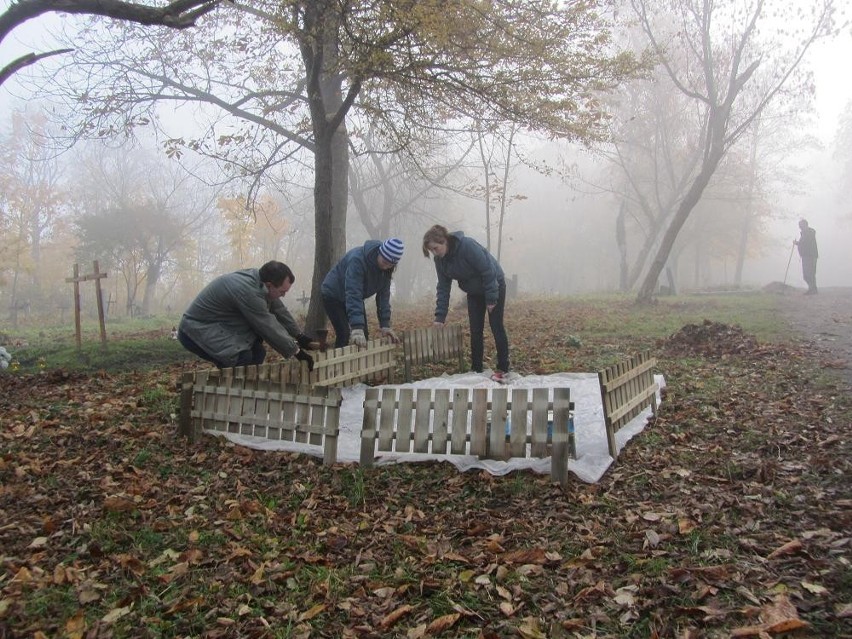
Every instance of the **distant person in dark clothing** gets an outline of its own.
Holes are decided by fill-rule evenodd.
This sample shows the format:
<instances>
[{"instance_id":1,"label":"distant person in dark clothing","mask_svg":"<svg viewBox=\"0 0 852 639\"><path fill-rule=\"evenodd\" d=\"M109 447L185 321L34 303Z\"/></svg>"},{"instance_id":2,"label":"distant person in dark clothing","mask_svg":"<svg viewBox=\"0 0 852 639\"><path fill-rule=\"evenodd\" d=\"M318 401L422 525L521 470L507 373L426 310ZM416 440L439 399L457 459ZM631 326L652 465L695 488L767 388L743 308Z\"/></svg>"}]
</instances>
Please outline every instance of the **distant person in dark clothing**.
<instances>
[{"instance_id":1,"label":"distant person in dark clothing","mask_svg":"<svg viewBox=\"0 0 852 639\"><path fill-rule=\"evenodd\" d=\"M493 381L504 382L509 369L509 345L504 323L506 288L504 272L495 258L480 244L460 231L451 233L442 225L434 225L424 234L422 250L425 257L433 256L438 280L434 326L444 326L449 309L450 293L453 280L457 281L461 290L466 292L471 340L471 367L474 372L483 372L484 336L485 318L487 314L497 350L497 366L492 376Z\"/></svg>"},{"instance_id":2,"label":"distant person in dark clothing","mask_svg":"<svg viewBox=\"0 0 852 639\"><path fill-rule=\"evenodd\" d=\"M818 292L816 282L816 267L818 256L817 244L815 234L815 230L809 226L807 220L803 219L799 221L800 237L795 243L802 261L803 277L808 286L807 294L815 294Z\"/></svg>"},{"instance_id":3,"label":"distant person in dark clothing","mask_svg":"<svg viewBox=\"0 0 852 639\"><path fill-rule=\"evenodd\" d=\"M313 358L305 352L312 341L301 330L281 299L291 287L295 279L291 269L281 262L271 261L258 268L245 269L217 277L201 291L183 315L177 330L177 339L186 349L220 368L262 364L266 355L264 341L285 357L293 357L307 362L309 369L313 369Z\"/></svg>"}]
</instances>

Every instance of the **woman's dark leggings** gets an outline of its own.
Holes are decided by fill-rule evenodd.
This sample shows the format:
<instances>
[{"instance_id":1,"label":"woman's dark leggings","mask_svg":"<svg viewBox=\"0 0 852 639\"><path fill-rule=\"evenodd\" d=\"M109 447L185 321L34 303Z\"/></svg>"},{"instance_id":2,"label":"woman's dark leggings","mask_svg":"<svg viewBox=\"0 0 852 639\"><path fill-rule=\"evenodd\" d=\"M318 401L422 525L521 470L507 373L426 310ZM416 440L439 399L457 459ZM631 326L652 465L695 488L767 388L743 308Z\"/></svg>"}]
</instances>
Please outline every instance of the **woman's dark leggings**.
<instances>
[{"instance_id":1,"label":"woman's dark leggings","mask_svg":"<svg viewBox=\"0 0 852 639\"><path fill-rule=\"evenodd\" d=\"M497 369L504 372L509 372L509 347L507 334L504 325L504 314L506 290L505 282L498 282L498 301L492 312L487 314L487 307L484 296L468 294L467 299L471 341L471 367L473 371L480 373L483 369L485 315L488 314L490 327L494 338L497 352Z\"/></svg>"}]
</instances>

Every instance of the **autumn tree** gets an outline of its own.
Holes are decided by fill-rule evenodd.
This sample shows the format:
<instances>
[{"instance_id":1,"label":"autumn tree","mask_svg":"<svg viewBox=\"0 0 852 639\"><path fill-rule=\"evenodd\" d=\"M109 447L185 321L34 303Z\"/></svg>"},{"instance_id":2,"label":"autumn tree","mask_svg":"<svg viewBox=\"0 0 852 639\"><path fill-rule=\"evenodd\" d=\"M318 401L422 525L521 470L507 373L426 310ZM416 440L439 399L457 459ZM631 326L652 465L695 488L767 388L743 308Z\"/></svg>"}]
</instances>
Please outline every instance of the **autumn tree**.
<instances>
[{"instance_id":1,"label":"autumn tree","mask_svg":"<svg viewBox=\"0 0 852 639\"><path fill-rule=\"evenodd\" d=\"M9 311L13 324L17 322L18 311L40 302L42 297L42 276L45 270L42 258L45 243L57 235L65 209L62 178L63 168L59 159L47 143L47 124L43 112L28 113L17 111L12 114L10 131L0 142L0 201L0 230L4 239L0 244L0 276L9 292ZM4 271L8 277L1 277Z\"/></svg>"},{"instance_id":2,"label":"autumn tree","mask_svg":"<svg viewBox=\"0 0 852 639\"><path fill-rule=\"evenodd\" d=\"M177 167L167 167L159 164L141 151L106 152L102 151L96 155L90 155L78 170L76 200L78 211L76 218L79 241L77 252L81 258L100 260L104 268L117 270L125 284L125 301L128 314L150 314L154 309L157 287L165 273L174 265L175 255L198 233L202 233L213 209L214 195L198 188L198 184Z\"/></svg>"},{"instance_id":3,"label":"autumn tree","mask_svg":"<svg viewBox=\"0 0 852 639\"><path fill-rule=\"evenodd\" d=\"M805 79L800 72L803 58L814 41L832 31L833 0L812 0L794 5L766 0L751 0L743 3L701 0L630 0L630 4L653 50L677 90L691 99L698 114L700 161L690 175L687 189L679 199L638 292L637 302L649 302L655 293L657 282L680 232L729 149L741 138L768 104L783 97L783 91L800 88L792 85ZM685 64L679 67L671 62L674 54L685 57ZM767 69L762 75L755 73L761 68Z\"/></svg>"},{"instance_id":4,"label":"autumn tree","mask_svg":"<svg viewBox=\"0 0 852 639\"><path fill-rule=\"evenodd\" d=\"M116 47L96 49L93 41L74 59L75 70L91 72L84 99L73 104L91 132L125 131L127 125L155 121L155 104L163 102L204 105L210 135L171 135L173 153L183 146L224 159L240 176L261 175L274 166L286 171L309 164L305 154L312 155L316 247L308 328L316 328L325 322L318 291L324 275L345 250L349 166L347 122L357 113L377 126L383 148L403 149L421 132L454 120L509 121L523 127L570 139L588 140L603 134L600 92L611 88L635 69L634 59L613 49L601 1L559 5L543 0L502 0L490 3L443 0L365 3L322 0L235 3L239 11L221 12L202 29L181 34L180 38L127 28Z\"/></svg>"},{"instance_id":5,"label":"autumn tree","mask_svg":"<svg viewBox=\"0 0 852 639\"><path fill-rule=\"evenodd\" d=\"M300 218L304 216L296 209L287 209L284 202L267 194L258 198L252 207L246 205L246 197L221 197L217 203L217 208L223 219L230 252L230 262L225 266L229 269L244 268L248 265L260 265L269 260L275 259L289 262L295 273L297 270L294 259L298 254L295 244L304 240L305 232Z\"/></svg>"}]
</instances>

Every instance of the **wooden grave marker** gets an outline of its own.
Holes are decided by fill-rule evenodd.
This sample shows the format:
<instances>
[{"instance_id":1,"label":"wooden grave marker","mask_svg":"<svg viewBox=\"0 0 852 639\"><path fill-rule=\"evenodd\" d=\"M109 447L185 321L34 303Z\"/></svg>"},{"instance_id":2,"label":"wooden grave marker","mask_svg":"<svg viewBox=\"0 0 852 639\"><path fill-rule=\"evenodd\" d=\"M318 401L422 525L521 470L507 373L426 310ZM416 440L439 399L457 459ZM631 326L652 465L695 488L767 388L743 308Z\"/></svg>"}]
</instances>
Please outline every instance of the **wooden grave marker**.
<instances>
[{"instance_id":1,"label":"wooden grave marker","mask_svg":"<svg viewBox=\"0 0 852 639\"><path fill-rule=\"evenodd\" d=\"M106 342L105 320L101 284L100 280L107 277L108 273L99 271L99 265L97 259L93 263L93 272L89 274L80 275L79 270L79 266L76 262L73 266L73 277L64 279L67 283L73 283L74 289L74 306L76 341L77 350L81 349L82 338L81 323L80 282L94 280L96 289L96 294L100 334L101 343L105 346Z\"/></svg>"}]
</instances>

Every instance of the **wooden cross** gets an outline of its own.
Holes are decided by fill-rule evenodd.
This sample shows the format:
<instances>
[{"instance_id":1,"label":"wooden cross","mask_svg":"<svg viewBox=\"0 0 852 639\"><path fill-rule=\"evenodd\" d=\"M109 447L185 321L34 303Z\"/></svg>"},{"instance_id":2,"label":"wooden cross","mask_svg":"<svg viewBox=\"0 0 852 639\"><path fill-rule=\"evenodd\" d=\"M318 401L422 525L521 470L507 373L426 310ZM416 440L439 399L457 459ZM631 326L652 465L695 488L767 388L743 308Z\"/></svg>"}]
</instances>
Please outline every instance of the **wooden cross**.
<instances>
[{"instance_id":1,"label":"wooden cross","mask_svg":"<svg viewBox=\"0 0 852 639\"><path fill-rule=\"evenodd\" d=\"M81 348L81 319L80 296L79 284L84 281L95 280L101 344L106 345L106 335L103 303L101 285L100 280L108 276L106 272L100 272L97 259L93 263L93 273L82 275L79 274L79 265L75 263L73 266L73 277L64 279L66 282L73 283L74 287L74 305L76 337L76 343L78 350Z\"/></svg>"},{"instance_id":2,"label":"wooden cross","mask_svg":"<svg viewBox=\"0 0 852 639\"><path fill-rule=\"evenodd\" d=\"M310 300L310 297L306 295L306 293L303 289L302 293L302 297L296 299L302 303L303 307L307 305Z\"/></svg>"}]
</instances>

